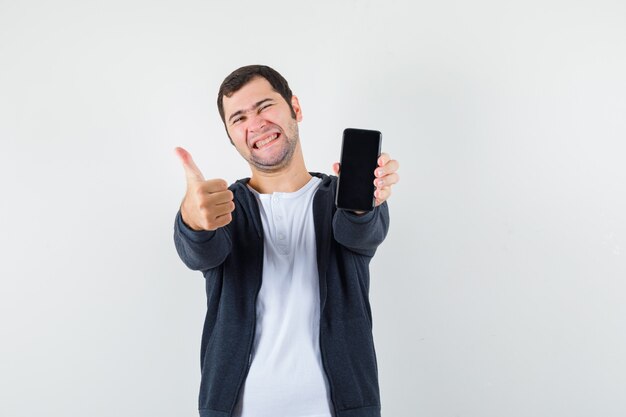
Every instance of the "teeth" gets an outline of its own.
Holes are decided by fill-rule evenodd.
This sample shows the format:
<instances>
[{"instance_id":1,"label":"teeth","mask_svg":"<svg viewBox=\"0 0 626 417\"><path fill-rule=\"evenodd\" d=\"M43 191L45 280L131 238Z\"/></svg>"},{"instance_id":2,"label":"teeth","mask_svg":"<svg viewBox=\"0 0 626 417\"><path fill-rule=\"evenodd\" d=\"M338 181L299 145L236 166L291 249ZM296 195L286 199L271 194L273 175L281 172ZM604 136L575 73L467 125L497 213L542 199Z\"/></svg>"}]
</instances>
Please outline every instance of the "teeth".
<instances>
[{"instance_id":1,"label":"teeth","mask_svg":"<svg viewBox=\"0 0 626 417\"><path fill-rule=\"evenodd\" d=\"M278 134L273 134L273 135L263 140L256 143L256 147L259 148L265 145L273 140L277 138Z\"/></svg>"}]
</instances>

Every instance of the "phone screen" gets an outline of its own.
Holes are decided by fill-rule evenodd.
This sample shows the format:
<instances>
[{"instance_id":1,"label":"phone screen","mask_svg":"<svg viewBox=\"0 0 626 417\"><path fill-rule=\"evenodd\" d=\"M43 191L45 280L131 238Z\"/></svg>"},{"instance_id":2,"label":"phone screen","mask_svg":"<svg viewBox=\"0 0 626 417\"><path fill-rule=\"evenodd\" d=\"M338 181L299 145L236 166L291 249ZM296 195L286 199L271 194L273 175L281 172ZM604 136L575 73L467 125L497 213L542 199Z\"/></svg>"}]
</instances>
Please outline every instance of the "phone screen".
<instances>
[{"instance_id":1,"label":"phone screen","mask_svg":"<svg viewBox=\"0 0 626 417\"><path fill-rule=\"evenodd\" d=\"M377 161L380 154L382 135L379 131L348 128L344 130L339 178L336 199L336 206L341 209L371 211L374 207L374 194L375 188L374 181L375 177L374 172L377 166Z\"/></svg>"}]
</instances>

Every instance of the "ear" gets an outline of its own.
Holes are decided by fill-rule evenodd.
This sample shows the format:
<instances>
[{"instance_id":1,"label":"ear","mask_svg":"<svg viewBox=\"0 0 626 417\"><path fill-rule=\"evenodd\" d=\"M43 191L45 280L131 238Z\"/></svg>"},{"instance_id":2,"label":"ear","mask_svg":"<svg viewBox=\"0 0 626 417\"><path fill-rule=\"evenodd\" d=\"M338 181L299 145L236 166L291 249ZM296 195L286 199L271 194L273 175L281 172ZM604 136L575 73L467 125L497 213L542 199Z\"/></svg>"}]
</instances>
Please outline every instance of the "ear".
<instances>
[{"instance_id":1,"label":"ear","mask_svg":"<svg viewBox=\"0 0 626 417\"><path fill-rule=\"evenodd\" d=\"M294 111L296 115L296 119L299 123L302 119L302 112L298 99L294 94L291 99L291 104Z\"/></svg>"}]
</instances>

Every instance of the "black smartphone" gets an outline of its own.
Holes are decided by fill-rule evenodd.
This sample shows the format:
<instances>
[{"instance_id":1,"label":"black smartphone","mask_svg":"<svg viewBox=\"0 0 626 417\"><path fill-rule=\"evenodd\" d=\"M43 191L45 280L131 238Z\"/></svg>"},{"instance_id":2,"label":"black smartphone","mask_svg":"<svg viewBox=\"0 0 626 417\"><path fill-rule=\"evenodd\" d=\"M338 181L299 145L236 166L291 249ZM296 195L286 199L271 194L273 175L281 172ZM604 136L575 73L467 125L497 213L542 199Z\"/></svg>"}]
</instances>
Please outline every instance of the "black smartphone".
<instances>
[{"instance_id":1,"label":"black smartphone","mask_svg":"<svg viewBox=\"0 0 626 417\"><path fill-rule=\"evenodd\" d=\"M357 211L371 211L375 205L374 193L375 189L374 181L378 158L380 154L382 138L381 131L347 128L343 133L340 167L336 197L336 208Z\"/></svg>"}]
</instances>

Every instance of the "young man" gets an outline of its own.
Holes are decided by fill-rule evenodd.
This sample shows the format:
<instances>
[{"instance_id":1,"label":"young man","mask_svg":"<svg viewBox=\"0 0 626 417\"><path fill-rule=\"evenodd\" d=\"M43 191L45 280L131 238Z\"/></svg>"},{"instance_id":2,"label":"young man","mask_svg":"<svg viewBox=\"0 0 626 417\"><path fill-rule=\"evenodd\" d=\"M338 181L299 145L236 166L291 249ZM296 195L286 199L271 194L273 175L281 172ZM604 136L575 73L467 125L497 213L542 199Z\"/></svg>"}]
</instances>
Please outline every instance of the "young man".
<instances>
[{"instance_id":1,"label":"young man","mask_svg":"<svg viewBox=\"0 0 626 417\"><path fill-rule=\"evenodd\" d=\"M201 380L199 407L200 417L380 417L380 399L369 302L369 261L386 235L389 221L387 203L393 185L398 181L398 163L382 153L375 171L376 209L367 213L354 213L336 209L334 202L337 177L307 172L298 135L298 122L303 119L300 104L281 75L269 67L255 65L240 68L225 78L218 95L218 108L231 142L250 166L252 176L229 185L222 179L206 180L187 152L181 148L175 149L186 172L187 190L175 223L175 244L180 257L189 268L202 271L206 280L207 309L201 345ZM333 168L337 175L340 165L336 163Z\"/></svg>"}]
</instances>

